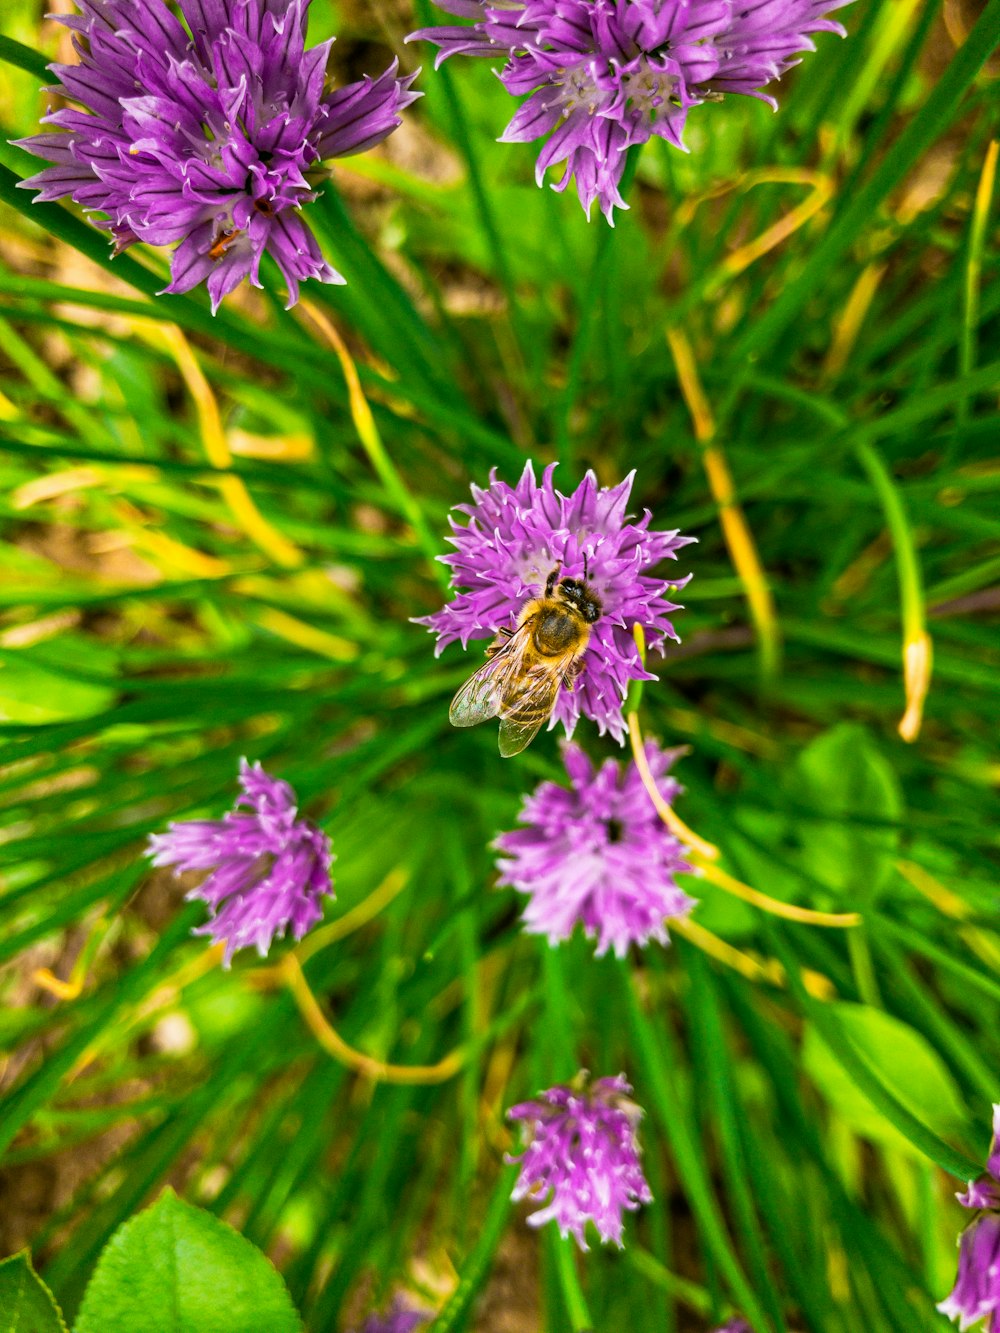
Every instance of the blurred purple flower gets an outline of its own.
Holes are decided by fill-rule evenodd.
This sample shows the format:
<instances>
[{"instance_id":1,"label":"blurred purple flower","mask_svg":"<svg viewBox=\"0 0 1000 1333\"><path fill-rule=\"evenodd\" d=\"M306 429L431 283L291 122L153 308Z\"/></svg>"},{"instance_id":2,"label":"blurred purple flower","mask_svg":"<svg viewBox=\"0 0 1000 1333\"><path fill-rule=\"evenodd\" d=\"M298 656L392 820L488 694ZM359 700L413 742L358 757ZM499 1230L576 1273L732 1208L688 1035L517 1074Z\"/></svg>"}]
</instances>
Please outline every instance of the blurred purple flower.
<instances>
[{"instance_id":1,"label":"blurred purple flower","mask_svg":"<svg viewBox=\"0 0 1000 1333\"><path fill-rule=\"evenodd\" d=\"M316 198L322 162L363 151L385 139L400 123L399 112L419 95L409 91L413 76L398 80L395 61L378 79L365 78L333 92L325 75L332 39L306 51L305 38L309 0L178 0L186 28L162 0L77 0L82 14L59 19L74 31L79 63L51 67L62 83L56 90L87 109L60 108L43 119L57 130L22 140L21 147L55 164L25 182L42 202L69 195L81 206L107 215L99 224L113 232L116 254L138 239L156 246L180 242L172 256L169 292L182 293L205 281L213 308L246 277L259 286L258 268L265 251L274 257L287 283L290 306L297 300L299 280L344 281L326 261L298 209Z\"/></svg>"},{"instance_id":2,"label":"blurred purple flower","mask_svg":"<svg viewBox=\"0 0 1000 1333\"><path fill-rule=\"evenodd\" d=\"M450 519L456 553L438 558L452 568L452 586L463 589L443 610L418 620L438 635L437 654L457 639L466 648L470 639L492 638L502 627L513 628L526 601L542 593L547 577L556 564L562 564L562 577L583 578L585 557L588 577L603 604L603 615L594 625L583 659L583 670L572 689L559 689L550 725L562 721L570 737L582 713L622 743L626 734L621 707L630 681L657 679L642 667L633 636L633 625L642 625L648 646L662 653L665 639L679 639L667 614L681 608L664 597L667 587L683 588L690 576L661 581L646 572L694 540L672 531L649 530L649 510L635 523L625 514L635 473L613 488L601 488L590 471L571 496L564 496L552 486L553 465L547 467L539 486L529 460L515 488L497 479L492 471L488 488L472 487L473 504L456 506L470 520L465 525Z\"/></svg>"},{"instance_id":3,"label":"blurred purple flower","mask_svg":"<svg viewBox=\"0 0 1000 1333\"><path fill-rule=\"evenodd\" d=\"M734 1317L721 1326L716 1329L714 1333L753 1333L751 1326L747 1320L741 1317Z\"/></svg>"},{"instance_id":4,"label":"blurred purple flower","mask_svg":"<svg viewBox=\"0 0 1000 1333\"><path fill-rule=\"evenodd\" d=\"M148 850L156 866L172 866L177 872L212 871L187 897L203 900L213 913L209 921L194 932L225 943L224 967L228 967L236 950L255 944L260 957L266 956L275 937L282 938L290 925L296 941L322 918L321 898L334 892L331 877L332 850L329 838L310 822L296 818L296 797L291 787L243 759L238 780L243 791L235 806L249 806L254 813L228 812L221 820L173 822L165 834L150 836Z\"/></svg>"},{"instance_id":5,"label":"blurred purple flower","mask_svg":"<svg viewBox=\"0 0 1000 1333\"><path fill-rule=\"evenodd\" d=\"M571 744L564 747L564 761L570 780L570 788L544 781L524 802L519 819L527 826L501 835L493 845L510 859L498 861L501 882L531 896L523 917L528 932L546 935L551 945L569 938L578 922L590 938L598 938L597 957L611 949L623 958L630 944L669 943L663 919L685 915L695 903L675 882L677 872L690 872L680 842L666 829L647 795L634 761L624 769L610 758L597 770L579 747ZM645 754L664 799L672 800L681 788L665 776L675 756L648 741Z\"/></svg>"},{"instance_id":6,"label":"blurred purple flower","mask_svg":"<svg viewBox=\"0 0 1000 1333\"><path fill-rule=\"evenodd\" d=\"M603 1242L622 1246L623 1214L653 1200L640 1165L636 1129L643 1112L628 1098L632 1090L623 1075L589 1082L582 1074L572 1087L559 1085L539 1094L539 1099L510 1108L508 1118L523 1122L524 1150L520 1157L507 1158L521 1166L512 1197L515 1202L527 1198L544 1205L527 1219L536 1228L554 1218L563 1237L572 1233L583 1251L588 1249L584 1234L587 1221L593 1222Z\"/></svg>"},{"instance_id":7,"label":"blurred purple flower","mask_svg":"<svg viewBox=\"0 0 1000 1333\"><path fill-rule=\"evenodd\" d=\"M852 0L522 0L491 4L486 0L436 0L439 9L474 22L421 29L407 40L429 40L439 47L436 65L453 54L507 58L500 80L514 97L529 94L500 138L515 143L550 136L541 150L535 171L539 184L550 166L567 163L557 190L564 190L573 178L588 216L594 199L611 222L613 209L626 207L618 191L628 149L657 135L683 150L682 134L689 109L730 92L752 95L777 106L761 89L797 62L795 54L815 48L809 34L823 29L844 35L844 27L824 16Z\"/></svg>"},{"instance_id":8,"label":"blurred purple flower","mask_svg":"<svg viewBox=\"0 0 1000 1333\"><path fill-rule=\"evenodd\" d=\"M993 1135L984 1175L969 1183L966 1191L956 1197L967 1208L977 1210L976 1216L960 1235L957 1279L952 1293L936 1307L951 1320L958 1319L960 1329L965 1330L982 1319L987 1319L984 1329L988 1333L1000 1329L1000 1105L993 1105Z\"/></svg>"},{"instance_id":9,"label":"blurred purple flower","mask_svg":"<svg viewBox=\"0 0 1000 1333\"><path fill-rule=\"evenodd\" d=\"M407 1308L398 1297L388 1312L381 1316L374 1314L368 1317L360 1333L411 1333L431 1317L428 1313Z\"/></svg>"}]
</instances>

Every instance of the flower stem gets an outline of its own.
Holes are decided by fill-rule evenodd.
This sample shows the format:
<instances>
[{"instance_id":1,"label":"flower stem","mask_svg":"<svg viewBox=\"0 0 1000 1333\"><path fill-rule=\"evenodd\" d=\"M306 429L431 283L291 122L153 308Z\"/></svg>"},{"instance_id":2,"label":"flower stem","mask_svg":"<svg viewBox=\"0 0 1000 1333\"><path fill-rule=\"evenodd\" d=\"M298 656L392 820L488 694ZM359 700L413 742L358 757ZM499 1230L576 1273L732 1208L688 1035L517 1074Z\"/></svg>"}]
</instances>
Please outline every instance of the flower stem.
<instances>
[{"instance_id":1,"label":"flower stem","mask_svg":"<svg viewBox=\"0 0 1000 1333\"><path fill-rule=\"evenodd\" d=\"M297 946L296 953L300 964L327 946L346 937L372 920L408 886L411 872L408 868L398 866L393 869L368 897L337 919L314 931Z\"/></svg>"},{"instance_id":2,"label":"flower stem","mask_svg":"<svg viewBox=\"0 0 1000 1333\"><path fill-rule=\"evenodd\" d=\"M644 786L658 814L673 835L694 852L709 861L719 858L719 849L699 836L684 823L658 790L646 756L638 713L633 711L628 718L629 737L634 760Z\"/></svg>"},{"instance_id":3,"label":"flower stem","mask_svg":"<svg viewBox=\"0 0 1000 1333\"><path fill-rule=\"evenodd\" d=\"M609 261L615 229L611 226L598 223L598 232L591 266L584 289L585 293L568 359L565 385L556 408L555 438L558 461L566 468L572 463L571 431L572 416L579 394L584 365L591 341L599 303L598 293L607 289L603 278ZM620 184L620 194L625 197L636 173L641 145L633 145L629 149Z\"/></svg>"},{"instance_id":4,"label":"flower stem","mask_svg":"<svg viewBox=\"0 0 1000 1333\"><path fill-rule=\"evenodd\" d=\"M204 449L212 467L221 471L230 468L232 459L216 397L185 335L177 325L167 324L160 326L150 326L166 344L172 355L195 405ZM301 551L263 517L250 495L242 479L230 473L218 478L219 491L238 525L254 543L277 564L285 568L296 568L305 560Z\"/></svg>"},{"instance_id":5,"label":"flower stem","mask_svg":"<svg viewBox=\"0 0 1000 1333\"><path fill-rule=\"evenodd\" d=\"M682 821L659 791L647 761L638 713L634 711L628 714L628 729L633 758L647 794L666 826L690 851L692 861L701 877L730 893L771 914L801 923L827 927L855 927L863 920L858 912L840 914L819 912L775 899L741 882L713 863L721 856L719 849L699 836Z\"/></svg>"},{"instance_id":6,"label":"flower stem","mask_svg":"<svg viewBox=\"0 0 1000 1333\"><path fill-rule=\"evenodd\" d=\"M824 927L843 928L855 927L861 924L862 918L859 913L827 913L805 908L773 898L743 883L712 863L703 861L695 850L693 858L702 877L727 892L775 916L800 923Z\"/></svg>"},{"instance_id":7,"label":"flower stem","mask_svg":"<svg viewBox=\"0 0 1000 1333\"><path fill-rule=\"evenodd\" d=\"M1000 141L994 139L989 144L980 177L972 213L964 280L962 334L959 349L959 372L962 377L971 374L975 367L977 338L980 309L980 290L983 256L989 213L996 180ZM969 403L968 397L964 395L959 402L957 415L959 426L967 419Z\"/></svg>"},{"instance_id":8,"label":"flower stem","mask_svg":"<svg viewBox=\"0 0 1000 1333\"><path fill-rule=\"evenodd\" d=\"M320 331L338 358L347 387L351 414L360 441L375 472L399 513L412 527L420 545L446 590L450 585L447 573L437 560L439 544L432 535L417 501L401 476L385 448L363 389L352 357L334 324L312 300L304 297L298 304Z\"/></svg>"},{"instance_id":9,"label":"flower stem","mask_svg":"<svg viewBox=\"0 0 1000 1333\"><path fill-rule=\"evenodd\" d=\"M915 741L920 732L924 703L930 684L932 665L932 643L926 628L924 591L914 535L897 486L881 456L871 443L863 440L855 446L856 456L867 474L881 502L895 553L903 627L903 652L906 710L898 725L898 733L907 742Z\"/></svg>"},{"instance_id":10,"label":"flower stem","mask_svg":"<svg viewBox=\"0 0 1000 1333\"><path fill-rule=\"evenodd\" d=\"M454 1050L434 1065L392 1065L357 1050L344 1041L325 1017L294 953L288 953L275 967L256 974L257 978L276 976L287 985L306 1024L322 1048L334 1059L375 1082L411 1085L435 1084L447 1081L456 1075L464 1063L465 1053L460 1049Z\"/></svg>"},{"instance_id":11,"label":"flower stem","mask_svg":"<svg viewBox=\"0 0 1000 1333\"><path fill-rule=\"evenodd\" d=\"M573 1333L591 1333L594 1325L576 1267L574 1251L575 1243L572 1239L561 1237L554 1228L550 1228L550 1243L554 1256L558 1279Z\"/></svg>"},{"instance_id":12,"label":"flower stem","mask_svg":"<svg viewBox=\"0 0 1000 1333\"><path fill-rule=\"evenodd\" d=\"M762 982L779 987L786 986L785 970L779 961L770 958L762 961L737 949L702 926L691 917L674 919L671 923L671 930L686 939L690 944L754 983ZM836 992L832 982L822 973L803 970L803 984L810 995L823 1002L835 998Z\"/></svg>"},{"instance_id":13,"label":"flower stem","mask_svg":"<svg viewBox=\"0 0 1000 1333\"><path fill-rule=\"evenodd\" d=\"M695 437L701 449L702 460L711 493L716 503L724 538L737 574L742 582L757 636L760 668L763 678L776 675L781 659L781 635L772 594L751 531L737 499L734 484L725 455L716 439L715 420L701 384L693 351L684 332L679 327L669 327L666 332L682 393L692 419Z\"/></svg>"}]
</instances>

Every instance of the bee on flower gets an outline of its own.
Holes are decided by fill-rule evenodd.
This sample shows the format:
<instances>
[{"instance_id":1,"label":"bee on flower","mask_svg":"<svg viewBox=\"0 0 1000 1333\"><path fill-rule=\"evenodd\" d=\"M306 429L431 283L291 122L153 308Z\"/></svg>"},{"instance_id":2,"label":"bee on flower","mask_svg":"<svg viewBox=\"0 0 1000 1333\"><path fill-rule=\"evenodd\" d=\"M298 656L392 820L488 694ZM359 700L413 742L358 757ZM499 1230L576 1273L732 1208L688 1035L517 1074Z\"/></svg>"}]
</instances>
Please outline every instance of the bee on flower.
<instances>
[{"instance_id":1,"label":"bee on flower","mask_svg":"<svg viewBox=\"0 0 1000 1333\"><path fill-rule=\"evenodd\" d=\"M488 657L452 704L452 721L461 726L500 716L502 752L512 754L525 747L543 723L562 723L570 737L580 716L588 717L622 744L626 733L622 707L630 681L656 679L644 666L634 639L634 626L641 625L649 648L662 654L666 641L678 639L669 615L681 608L665 595L684 586L690 576L658 577L651 572L695 539L652 528L648 510L637 520L626 513L635 473L614 487L601 487L590 471L572 494L564 495L554 487L552 464L538 483L530 461L514 488L492 474L487 488L472 486L473 504L457 506L468 523L451 522L454 553L439 558L450 567L457 596L442 610L418 620L438 636L437 653L452 642L491 638Z\"/></svg>"}]
</instances>

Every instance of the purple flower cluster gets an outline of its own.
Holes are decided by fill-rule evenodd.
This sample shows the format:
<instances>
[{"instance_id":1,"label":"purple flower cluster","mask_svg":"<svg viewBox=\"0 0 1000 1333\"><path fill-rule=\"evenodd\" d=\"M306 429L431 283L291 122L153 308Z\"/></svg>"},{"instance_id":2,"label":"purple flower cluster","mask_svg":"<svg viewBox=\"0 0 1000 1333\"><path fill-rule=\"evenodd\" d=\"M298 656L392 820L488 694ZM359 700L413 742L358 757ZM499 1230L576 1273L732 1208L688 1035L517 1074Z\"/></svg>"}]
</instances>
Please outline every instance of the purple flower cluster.
<instances>
[{"instance_id":1,"label":"purple flower cluster","mask_svg":"<svg viewBox=\"0 0 1000 1333\"><path fill-rule=\"evenodd\" d=\"M465 525L451 520L455 553L438 558L451 567L453 585L462 591L442 610L419 620L438 635L437 653L456 640L466 647L470 639L491 638L502 628L513 628L525 603L542 592L553 567L561 565L561 577L582 579L585 575L602 601L603 613L594 625L583 659L583 671L571 689L559 689L550 726L562 721L570 737L581 713L622 743L626 732L621 709L630 681L656 679L643 667L633 636L634 624L642 625L648 646L662 653L665 639L678 639L668 614L680 608L663 596L669 587L682 588L689 578L657 579L647 572L693 540L672 531L649 530L650 512L634 523L626 513L634 472L614 488L601 488L591 471L569 497L554 489L551 464L538 484L530 461L514 488L492 476L486 490L473 485L473 504L457 507L469 519Z\"/></svg>"},{"instance_id":2,"label":"purple flower cluster","mask_svg":"<svg viewBox=\"0 0 1000 1333\"><path fill-rule=\"evenodd\" d=\"M77 0L82 14L60 19L74 31L79 63L53 66L63 94L86 109L59 108L44 118L55 130L23 140L21 146L55 164L23 183L39 190L39 201L69 196L87 209L103 213L118 252L138 240L160 246L179 242L172 256L170 292L180 293L206 282L213 308L246 277L259 286L258 270L265 251L274 257L287 283L290 305L297 301L300 280L343 281L326 261L298 209L315 198L323 162L363 151L384 140L400 123L399 113L418 95L409 91L413 76L397 79L395 63L378 76L332 90L326 72L332 40L306 50L305 37L309 0L178 0L186 28L163 0Z\"/></svg>"},{"instance_id":3,"label":"purple flower cluster","mask_svg":"<svg viewBox=\"0 0 1000 1333\"><path fill-rule=\"evenodd\" d=\"M985 1333L1000 1331L1000 1104L993 1108L993 1135L984 1175L969 1183L966 1191L956 1197L967 1208L976 1210L976 1216L960 1235L958 1270L955 1286L950 1295L936 1307L952 1320L958 1319L960 1329L965 1330L985 1317Z\"/></svg>"},{"instance_id":4,"label":"purple flower cluster","mask_svg":"<svg viewBox=\"0 0 1000 1333\"><path fill-rule=\"evenodd\" d=\"M275 937L282 938L289 926L296 941L322 918L321 898L333 893L331 875L332 851L329 838L311 823L297 818L296 797L289 785L268 775L259 765L242 760L239 779L242 792L235 805L251 807L252 813L233 811L216 821L188 821L171 823L166 834L150 836L148 849L155 866L171 866L177 871L211 872L206 879L186 896L206 902L213 914L208 923L194 931L226 944L224 966L228 967L236 950L253 945L264 958Z\"/></svg>"},{"instance_id":5,"label":"purple flower cluster","mask_svg":"<svg viewBox=\"0 0 1000 1333\"><path fill-rule=\"evenodd\" d=\"M519 818L526 827L501 835L494 844L507 858L499 862L500 882L530 896L523 918L528 932L546 935L551 945L569 938L578 922L590 938L597 938L597 957L611 949L622 958L631 944L669 943L663 920L689 913L695 902L676 885L675 874L690 871L680 843L664 826L645 791L634 762L624 769L612 759L596 769L580 748L571 744L564 747L564 760L570 781L569 788L545 781L525 801ZM645 751L653 775L665 799L672 800L680 786L665 776L675 756L649 741Z\"/></svg>"},{"instance_id":6,"label":"purple flower cluster","mask_svg":"<svg viewBox=\"0 0 1000 1333\"><path fill-rule=\"evenodd\" d=\"M510 1108L508 1118L521 1122L525 1133L524 1152L516 1159L521 1168L512 1197L517 1202L527 1197L544 1205L527 1219L536 1228L554 1219L564 1237L572 1233L583 1251L588 1248L585 1238L586 1222L593 1222L603 1242L622 1246L623 1214L653 1200L640 1164L636 1129L643 1112L628 1099L632 1089L623 1076L601 1078L589 1084L582 1074L574 1087L559 1085L539 1094L539 1098Z\"/></svg>"},{"instance_id":7,"label":"purple flower cluster","mask_svg":"<svg viewBox=\"0 0 1000 1333\"><path fill-rule=\"evenodd\" d=\"M528 95L500 138L516 143L548 137L539 154L536 173L539 184L550 166L567 164L556 190L564 190L573 178L588 216L595 199L610 221L613 209L627 207L618 191L628 149L657 135L683 150L682 135L690 108L728 93L748 94L777 105L762 89L796 63L796 54L815 49L809 33L824 30L845 34L841 24L824 17L852 0L501 0L436 0L439 9L473 23L426 28L411 35L439 46L437 63L454 54L507 59L499 78L513 96Z\"/></svg>"},{"instance_id":8,"label":"purple flower cluster","mask_svg":"<svg viewBox=\"0 0 1000 1333\"><path fill-rule=\"evenodd\" d=\"M741 1317L734 1317L721 1326L716 1329L714 1333L754 1333L748 1321Z\"/></svg>"}]
</instances>

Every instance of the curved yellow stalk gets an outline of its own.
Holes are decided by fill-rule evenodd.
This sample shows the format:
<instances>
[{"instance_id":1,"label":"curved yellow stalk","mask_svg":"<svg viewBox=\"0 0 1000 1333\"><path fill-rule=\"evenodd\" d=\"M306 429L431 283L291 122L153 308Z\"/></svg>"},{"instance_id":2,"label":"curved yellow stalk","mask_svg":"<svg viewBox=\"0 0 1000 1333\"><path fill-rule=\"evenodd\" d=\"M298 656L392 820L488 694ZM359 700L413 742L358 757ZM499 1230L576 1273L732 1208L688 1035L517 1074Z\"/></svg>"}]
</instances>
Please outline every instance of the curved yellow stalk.
<instances>
[{"instance_id":1,"label":"curved yellow stalk","mask_svg":"<svg viewBox=\"0 0 1000 1333\"><path fill-rule=\"evenodd\" d=\"M823 913L771 898L736 879L715 864L720 854L719 849L699 836L680 819L658 790L646 757L638 714L635 710L628 715L629 735L633 757L645 789L662 820L670 830L690 851L692 864L702 877L727 892L771 914L804 924L827 927L845 928L859 925L862 917L857 913Z\"/></svg>"},{"instance_id":2,"label":"curved yellow stalk","mask_svg":"<svg viewBox=\"0 0 1000 1333\"><path fill-rule=\"evenodd\" d=\"M695 853L692 858L702 877L727 892L773 915L804 924L836 928L848 928L860 925L862 918L859 913L827 913L805 908L773 898L743 883L714 864L706 861Z\"/></svg>"},{"instance_id":3,"label":"curved yellow stalk","mask_svg":"<svg viewBox=\"0 0 1000 1333\"><path fill-rule=\"evenodd\" d=\"M708 955L753 982L766 982L782 988L786 983L786 975L782 964L777 959L767 959L763 962L731 945L703 927L695 920L688 917L673 919L670 923L671 930ZM802 974L802 979L808 993L817 999L828 1000L836 996L836 988L824 974L805 969Z\"/></svg>"},{"instance_id":4,"label":"curved yellow stalk","mask_svg":"<svg viewBox=\"0 0 1000 1333\"><path fill-rule=\"evenodd\" d=\"M231 468L232 460L216 397L186 337L177 325L156 326L156 332L165 342L175 361L196 408L201 436L207 457L213 468L222 471ZM304 558L300 550L262 516L242 480L230 472L218 478L219 491L241 530L275 563L286 568L295 568L303 563Z\"/></svg>"},{"instance_id":5,"label":"curved yellow stalk","mask_svg":"<svg viewBox=\"0 0 1000 1333\"><path fill-rule=\"evenodd\" d=\"M304 1021L320 1045L333 1059L373 1081L411 1085L434 1084L447 1081L456 1075L464 1063L464 1055L460 1049L454 1050L434 1065L392 1065L357 1050L344 1041L328 1021L311 989L295 954L290 952L269 972L278 977L288 986Z\"/></svg>"},{"instance_id":6,"label":"curved yellow stalk","mask_svg":"<svg viewBox=\"0 0 1000 1333\"><path fill-rule=\"evenodd\" d=\"M410 879L410 871L403 867L395 867L367 898L335 920L313 932L296 947L296 953L300 963L329 945L346 937L373 919L406 887Z\"/></svg>"},{"instance_id":7,"label":"curved yellow stalk","mask_svg":"<svg viewBox=\"0 0 1000 1333\"><path fill-rule=\"evenodd\" d=\"M637 712L631 712L628 717L629 736L633 757L644 787L660 817L673 835L694 852L706 859L713 860L719 857L719 849L699 836L683 822L658 790L646 757L641 729Z\"/></svg>"},{"instance_id":8,"label":"curved yellow stalk","mask_svg":"<svg viewBox=\"0 0 1000 1333\"><path fill-rule=\"evenodd\" d=\"M681 390L691 416L711 494L716 503L725 542L738 577L742 583L759 645L761 669L765 677L777 671L781 650L780 630L772 594L749 526L736 498L735 488L725 455L715 438L715 421L700 381L693 352L686 336L679 328L667 328L666 335L674 361Z\"/></svg>"}]
</instances>

